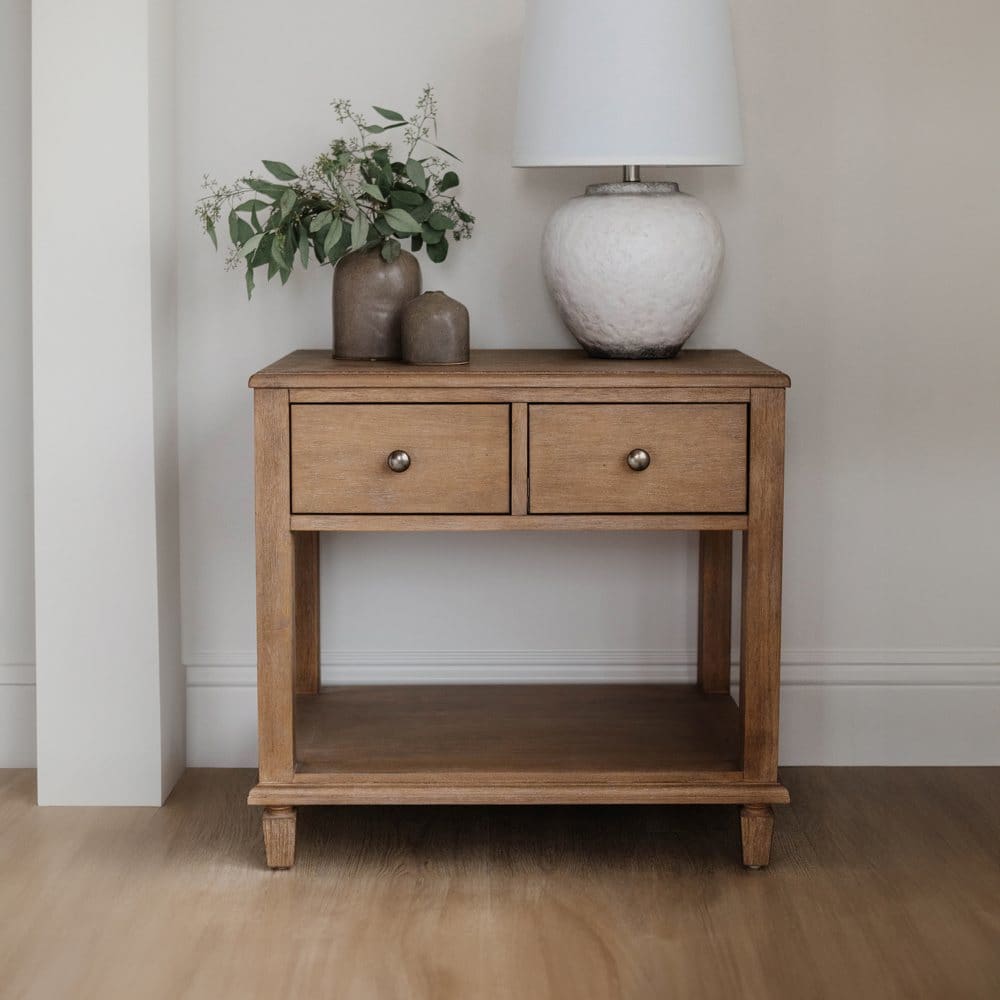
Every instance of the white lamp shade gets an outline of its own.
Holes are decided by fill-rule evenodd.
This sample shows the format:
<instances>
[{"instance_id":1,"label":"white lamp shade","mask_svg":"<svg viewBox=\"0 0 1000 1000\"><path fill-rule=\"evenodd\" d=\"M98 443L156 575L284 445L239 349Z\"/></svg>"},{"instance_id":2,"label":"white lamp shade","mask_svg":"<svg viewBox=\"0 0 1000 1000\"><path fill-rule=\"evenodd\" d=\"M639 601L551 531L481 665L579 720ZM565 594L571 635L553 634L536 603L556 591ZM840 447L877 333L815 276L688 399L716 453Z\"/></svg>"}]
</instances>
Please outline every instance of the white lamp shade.
<instances>
[{"instance_id":1,"label":"white lamp shade","mask_svg":"<svg viewBox=\"0 0 1000 1000\"><path fill-rule=\"evenodd\" d=\"M603 0L527 0L513 164L517 166L635 165L702 165L742 163L743 153L728 0L629 0L624 5Z\"/></svg>"}]
</instances>

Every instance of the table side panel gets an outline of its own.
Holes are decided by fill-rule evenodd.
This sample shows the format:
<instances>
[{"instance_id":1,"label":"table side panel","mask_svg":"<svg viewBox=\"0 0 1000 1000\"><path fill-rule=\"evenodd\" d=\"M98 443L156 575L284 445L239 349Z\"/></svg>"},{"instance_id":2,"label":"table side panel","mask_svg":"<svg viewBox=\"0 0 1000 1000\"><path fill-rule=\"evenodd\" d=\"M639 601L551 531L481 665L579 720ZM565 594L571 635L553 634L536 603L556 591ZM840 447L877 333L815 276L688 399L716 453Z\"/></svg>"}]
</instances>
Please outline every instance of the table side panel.
<instances>
[{"instance_id":1,"label":"table side panel","mask_svg":"<svg viewBox=\"0 0 1000 1000\"><path fill-rule=\"evenodd\" d=\"M294 541L289 524L289 407L287 390L258 390L254 396L256 576L259 745L259 769L262 782L290 779L294 770L294 658L295 650L294 617L295 564Z\"/></svg>"},{"instance_id":2,"label":"table side panel","mask_svg":"<svg viewBox=\"0 0 1000 1000\"><path fill-rule=\"evenodd\" d=\"M743 536L740 674L743 741L743 766L748 780L773 781L777 776L780 679L785 393L780 389L753 390L750 412L750 462L748 527Z\"/></svg>"}]
</instances>

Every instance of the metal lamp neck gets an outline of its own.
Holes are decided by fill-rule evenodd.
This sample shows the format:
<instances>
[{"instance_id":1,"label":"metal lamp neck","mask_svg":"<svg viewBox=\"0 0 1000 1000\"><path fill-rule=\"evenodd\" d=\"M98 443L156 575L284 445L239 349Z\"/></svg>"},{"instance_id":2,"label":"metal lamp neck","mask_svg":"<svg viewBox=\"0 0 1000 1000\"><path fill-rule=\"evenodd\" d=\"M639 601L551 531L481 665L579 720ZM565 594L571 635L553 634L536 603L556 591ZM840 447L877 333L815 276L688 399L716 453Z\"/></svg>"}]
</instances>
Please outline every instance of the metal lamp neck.
<instances>
[{"instance_id":1,"label":"metal lamp neck","mask_svg":"<svg viewBox=\"0 0 1000 1000\"><path fill-rule=\"evenodd\" d=\"M624 165L622 169L622 177L623 183L637 183L641 182L641 169L639 165Z\"/></svg>"}]
</instances>

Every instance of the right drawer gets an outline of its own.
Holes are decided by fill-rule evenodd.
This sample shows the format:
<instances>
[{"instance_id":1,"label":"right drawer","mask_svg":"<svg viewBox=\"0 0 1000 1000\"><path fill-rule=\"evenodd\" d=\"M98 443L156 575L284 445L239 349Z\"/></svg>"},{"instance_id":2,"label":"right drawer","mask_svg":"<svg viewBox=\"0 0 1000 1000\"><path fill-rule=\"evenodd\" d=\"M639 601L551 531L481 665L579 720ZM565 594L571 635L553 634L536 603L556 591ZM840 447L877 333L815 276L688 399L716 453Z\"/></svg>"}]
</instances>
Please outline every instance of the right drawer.
<instances>
[{"instance_id":1,"label":"right drawer","mask_svg":"<svg viewBox=\"0 0 1000 1000\"><path fill-rule=\"evenodd\" d=\"M532 404L529 409L529 508L535 514L589 513L742 513L746 511L747 467L747 406L742 403L670 404Z\"/></svg>"}]
</instances>

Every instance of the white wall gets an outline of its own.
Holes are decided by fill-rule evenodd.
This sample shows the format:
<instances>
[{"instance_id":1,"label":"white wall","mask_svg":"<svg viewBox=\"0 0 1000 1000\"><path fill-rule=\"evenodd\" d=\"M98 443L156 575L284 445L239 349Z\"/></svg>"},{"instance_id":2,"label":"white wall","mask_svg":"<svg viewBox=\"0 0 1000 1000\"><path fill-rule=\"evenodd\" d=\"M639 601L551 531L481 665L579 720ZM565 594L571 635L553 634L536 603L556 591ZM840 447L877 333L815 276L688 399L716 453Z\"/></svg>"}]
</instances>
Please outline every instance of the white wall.
<instances>
[{"instance_id":1,"label":"white wall","mask_svg":"<svg viewBox=\"0 0 1000 1000\"><path fill-rule=\"evenodd\" d=\"M1000 703L999 535L988 528L1000 499L999 201L996 195L999 6L992 0L840 0L734 0L734 16L749 160L744 168L671 171L685 187L712 202L728 235L728 260L720 293L693 346L736 346L790 371L785 616L785 757L786 761L1000 762L994 719ZM541 227L557 204L613 171L517 171L508 167L522 3L443 0L431 5L295 3L287 46L274 46L274 7L259 0L182 1L178 13L179 288L183 622L189 682L189 761L197 764L253 760L253 587L249 373L290 349L329 344L329 271L311 270L246 302L240 274L224 272L190 215L203 171L229 180L268 156L303 163L336 131L328 100L339 95L405 109L427 79L439 88L443 143L464 155L462 196L479 218L478 233L442 266L424 264L425 288L443 287L470 306L476 347L571 346L544 292L536 256ZM323 639L330 677L376 676L520 673L591 676L607 658L606 676L670 675L689 669L695 616L691 538L618 535L341 537L324 539Z\"/></svg>"},{"instance_id":2,"label":"white wall","mask_svg":"<svg viewBox=\"0 0 1000 1000\"><path fill-rule=\"evenodd\" d=\"M0 188L5 194L5 234L0 243L0 467L0 608L0 766L31 766L35 758L32 456L30 210L30 0L6 0L0 7L0 151Z\"/></svg>"}]
</instances>

